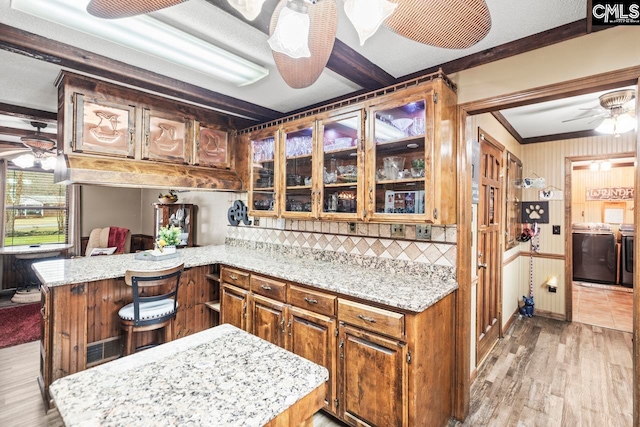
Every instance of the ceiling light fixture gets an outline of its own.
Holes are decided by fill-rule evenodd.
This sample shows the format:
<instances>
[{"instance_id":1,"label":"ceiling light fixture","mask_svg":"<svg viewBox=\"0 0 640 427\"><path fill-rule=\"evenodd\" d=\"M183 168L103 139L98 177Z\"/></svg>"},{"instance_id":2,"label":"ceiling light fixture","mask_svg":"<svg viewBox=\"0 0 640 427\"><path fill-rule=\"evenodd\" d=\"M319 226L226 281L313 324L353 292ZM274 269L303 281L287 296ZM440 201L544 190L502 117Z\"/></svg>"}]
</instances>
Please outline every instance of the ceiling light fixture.
<instances>
[{"instance_id":1,"label":"ceiling light fixture","mask_svg":"<svg viewBox=\"0 0 640 427\"><path fill-rule=\"evenodd\" d=\"M281 9L274 32L268 40L268 43L273 51L282 53L294 59L310 57L309 42L310 20L308 13L308 9L303 0L293 0L288 2L286 6Z\"/></svg>"},{"instance_id":2,"label":"ceiling light fixture","mask_svg":"<svg viewBox=\"0 0 640 427\"><path fill-rule=\"evenodd\" d=\"M599 97L599 101L602 107L608 110L607 115L600 125L594 130L600 133L609 134L619 137L623 133L631 131L636 128L636 119L632 114L636 115L633 107L628 105L635 99L635 90L631 89L626 89L605 93Z\"/></svg>"},{"instance_id":3,"label":"ceiling light fixture","mask_svg":"<svg viewBox=\"0 0 640 427\"><path fill-rule=\"evenodd\" d=\"M227 0L229 4L244 16L246 20L252 21L256 19L260 13L262 9L263 5L266 0Z\"/></svg>"},{"instance_id":4,"label":"ceiling light fixture","mask_svg":"<svg viewBox=\"0 0 640 427\"><path fill-rule=\"evenodd\" d=\"M360 41L360 45L363 46L366 40L372 36L378 29L383 22L394 12L398 5L397 3L392 3L386 0L345 0L344 8L347 16L355 28L357 32Z\"/></svg>"},{"instance_id":5,"label":"ceiling light fixture","mask_svg":"<svg viewBox=\"0 0 640 427\"><path fill-rule=\"evenodd\" d=\"M12 0L11 4L12 8L71 28L157 57L231 83L242 86L253 83L267 76L269 71L265 68L166 24L149 16L143 15L116 20L97 19L85 10L87 1L69 0L49 0L45 2L37 0Z\"/></svg>"},{"instance_id":6,"label":"ceiling light fixture","mask_svg":"<svg viewBox=\"0 0 640 427\"><path fill-rule=\"evenodd\" d=\"M636 120L627 113L623 113L618 115L614 115L611 117L605 118L599 126L594 131L605 134L610 134L618 137L622 134L634 130L636 127Z\"/></svg>"}]
</instances>

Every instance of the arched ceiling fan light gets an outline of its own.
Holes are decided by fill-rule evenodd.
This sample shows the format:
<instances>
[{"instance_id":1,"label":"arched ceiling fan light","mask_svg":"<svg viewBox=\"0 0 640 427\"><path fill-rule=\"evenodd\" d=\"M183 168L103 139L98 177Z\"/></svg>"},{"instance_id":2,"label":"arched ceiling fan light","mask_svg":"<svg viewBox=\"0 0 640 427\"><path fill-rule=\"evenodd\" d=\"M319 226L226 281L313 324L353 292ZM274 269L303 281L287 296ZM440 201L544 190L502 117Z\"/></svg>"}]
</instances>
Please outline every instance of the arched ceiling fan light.
<instances>
[{"instance_id":1,"label":"arched ceiling fan light","mask_svg":"<svg viewBox=\"0 0 640 427\"><path fill-rule=\"evenodd\" d=\"M187 0L141 0L137 1L127 0L91 0L86 9L88 13L94 16L105 19L115 19L124 18L147 13L154 12L161 9L179 4Z\"/></svg>"},{"instance_id":2,"label":"arched ceiling fan light","mask_svg":"<svg viewBox=\"0 0 640 427\"><path fill-rule=\"evenodd\" d=\"M262 9L263 5L266 0L227 0L230 5L244 16L246 20L252 21L256 19L260 13Z\"/></svg>"},{"instance_id":3,"label":"arched ceiling fan light","mask_svg":"<svg viewBox=\"0 0 640 427\"><path fill-rule=\"evenodd\" d=\"M366 40L372 36L378 29L383 22L394 12L398 5L385 0L346 0L344 5L345 13L355 28L357 32L360 41L360 45L363 46Z\"/></svg>"},{"instance_id":4,"label":"arched ceiling fan light","mask_svg":"<svg viewBox=\"0 0 640 427\"><path fill-rule=\"evenodd\" d=\"M23 154L11 160L12 163L21 168L29 168L34 166L34 164L35 158L33 154Z\"/></svg>"},{"instance_id":5,"label":"arched ceiling fan light","mask_svg":"<svg viewBox=\"0 0 640 427\"><path fill-rule=\"evenodd\" d=\"M303 58L310 57L309 42L310 20L305 7L302 3L289 2L286 7L281 9L274 32L268 40L269 45L273 51L282 53L292 58ZM300 10L294 10L290 7L294 7Z\"/></svg>"}]
</instances>

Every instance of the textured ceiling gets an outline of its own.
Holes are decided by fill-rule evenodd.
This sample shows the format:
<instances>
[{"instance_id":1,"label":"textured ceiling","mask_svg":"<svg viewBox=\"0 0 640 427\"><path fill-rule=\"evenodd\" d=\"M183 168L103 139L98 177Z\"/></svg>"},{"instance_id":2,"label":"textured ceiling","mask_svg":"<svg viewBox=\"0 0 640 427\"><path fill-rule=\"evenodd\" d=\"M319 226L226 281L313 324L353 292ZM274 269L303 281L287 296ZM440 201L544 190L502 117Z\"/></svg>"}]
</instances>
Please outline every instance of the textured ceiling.
<instances>
[{"instance_id":1,"label":"textured ceiling","mask_svg":"<svg viewBox=\"0 0 640 427\"><path fill-rule=\"evenodd\" d=\"M315 84L306 89L291 89L284 82L278 73L266 41L267 35L203 0L190 0L177 6L154 13L154 17L263 66L269 69L270 76L254 84L238 88L200 73L121 46L11 9L11 0L0 0L0 23L31 32L170 77L281 112L288 112L360 90L361 87L327 68ZM564 0L560 2L553 0L487 0L492 19L492 28L488 35L471 49L451 50L424 45L401 37L383 27L363 47L359 46L357 35L344 14L341 0L336 0L340 12L337 38L393 76L400 77L518 39L585 18L586 14L586 0ZM51 111L56 111L56 93L54 82L61 67L16 54L0 51L0 82L0 102Z\"/></svg>"}]
</instances>

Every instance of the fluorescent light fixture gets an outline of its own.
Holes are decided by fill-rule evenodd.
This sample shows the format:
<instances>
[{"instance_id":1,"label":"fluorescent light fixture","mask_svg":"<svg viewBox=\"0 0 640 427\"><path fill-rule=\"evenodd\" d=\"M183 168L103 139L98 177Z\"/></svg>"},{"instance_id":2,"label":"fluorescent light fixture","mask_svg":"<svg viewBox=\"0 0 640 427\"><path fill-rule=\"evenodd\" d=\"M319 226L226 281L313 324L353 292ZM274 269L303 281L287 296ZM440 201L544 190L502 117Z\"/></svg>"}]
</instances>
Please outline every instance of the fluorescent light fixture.
<instances>
[{"instance_id":1,"label":"fluorescent light fixture","mask_svg":"<svg viewBox=\"0 0 640 427\"><path fill-rule=\"evenodd\" d=\"M294 59L306 57L307 58L311 56L308 43L309 39L310 23L310 19L306 7L301 3L289 2L286 6L281 9L274 32L268 40L268 43L273 51L280 52Z\"/></svg>"},{"instance_id":2,"label":"fluorescent light fixture","mask_svg":"<svg viewBox=\"0 0 640 427\"><path fill-rule=\"evenodd\" d=\"M632 116L627 113L623 113L615 116L604 119L602 123L594 130L598 132L606 134L611 134L616 137L620 137L620 134L628 132L636 128L636 120Z\"/></svg>"},{"instance_id":3,"label":"fluorescent light fixture","mask_svg":"<svg viewBox=\"0 0 640 427\"><path fill-rule=\"evenodd\" d=\"M255 20L260 13L262 9L263 5L266 0L227 0L229 4L244 16L247 20L251 21Z\"/></svg>"},{"instance_id":4,"label":"fluorescent light fixture","mask_svg":"<svg viewBox=\"0 0 640 427\"><path fill-rule=\"evenodd\" d=\"M105 20L94 17L85 11L88 1L70 0L12 0L11 4L13 9L80 31L200 72L218 79L241 86L251 84L267 76L269 72L265 67L260 66L146 15L137 16L115 20Z\"/></svg>"},{"instance_id":5,"label":"fluorescent light fixture","mask_svg":"<svg viewBox=\"0 0 640 427\"><path fill-rule=\"evenodd\" d=\"M346 0L344 5L345 13L355 28L357 32L360 41L360 45L363 46L366 40L373 35L384 21L394 12L398 5L397 3L393 3L386 0Z\"/></svg>"}]
</instances>

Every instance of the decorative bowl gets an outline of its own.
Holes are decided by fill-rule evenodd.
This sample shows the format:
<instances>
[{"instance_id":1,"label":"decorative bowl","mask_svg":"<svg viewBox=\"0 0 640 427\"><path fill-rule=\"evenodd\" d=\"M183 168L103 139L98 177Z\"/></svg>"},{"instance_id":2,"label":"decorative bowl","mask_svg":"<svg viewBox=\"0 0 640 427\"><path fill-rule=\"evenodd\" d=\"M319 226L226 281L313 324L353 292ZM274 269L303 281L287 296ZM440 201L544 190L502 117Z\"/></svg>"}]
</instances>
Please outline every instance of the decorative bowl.
<instances>
[{"instance_id":1,"label":"decorative bowl","mask_svg":"<svg viewBox=\"0 0 640 427\"><path fill-rule=\"evenodd\" d=\"M172 198L167 196L162 196L164 197L158 198L159 203L166 204L172 204L176 202L177 202L178 199L177 196Z\"/></svg>"}]
</instances>

